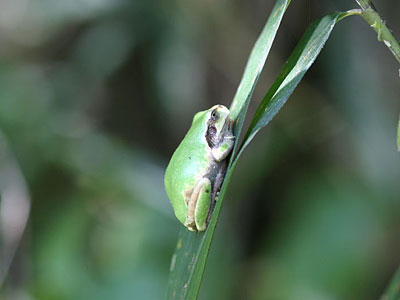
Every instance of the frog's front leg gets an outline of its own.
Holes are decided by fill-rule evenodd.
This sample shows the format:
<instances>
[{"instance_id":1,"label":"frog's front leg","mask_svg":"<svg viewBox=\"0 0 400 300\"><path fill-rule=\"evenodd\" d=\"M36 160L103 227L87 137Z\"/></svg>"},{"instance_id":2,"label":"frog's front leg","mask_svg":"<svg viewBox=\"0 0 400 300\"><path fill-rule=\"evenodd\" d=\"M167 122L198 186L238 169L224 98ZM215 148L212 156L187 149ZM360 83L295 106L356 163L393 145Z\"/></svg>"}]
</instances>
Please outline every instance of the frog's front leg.
<instances>
[{"instance_id":1,"label":"frog's front leg","mask_svg":"<svg viewBox=\"0 0 400 300\"><path fill-rule=\"evenodd\" d=\"M207 178L202 178L197 182L189 199L187 206L187 216L186 220L185 225L189 230L194 231L204 231L207 225L206 223L211 201L211 194L212 190L211 181Z\"/></svg>"},{"instance_id":2,"label":"frog's front leg","mask_svg":"<svg viewBox=\"0 0 400 300\"><path fill-rule=\"evenodd\" d=\"M226 158L228 155L232 150L234 143L234 136L225 136L221 142L215 147L212 150L212 154L214 158L217 162L219 162Z\"/></svg>"}]
</instances>

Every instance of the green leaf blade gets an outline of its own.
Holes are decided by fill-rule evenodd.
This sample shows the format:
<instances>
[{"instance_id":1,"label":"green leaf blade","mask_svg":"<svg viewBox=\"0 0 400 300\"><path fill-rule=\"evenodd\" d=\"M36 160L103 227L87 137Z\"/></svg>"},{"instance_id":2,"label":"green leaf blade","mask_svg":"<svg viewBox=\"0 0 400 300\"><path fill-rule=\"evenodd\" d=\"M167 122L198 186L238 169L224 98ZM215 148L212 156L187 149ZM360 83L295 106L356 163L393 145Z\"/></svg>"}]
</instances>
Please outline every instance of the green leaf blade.
<instances>
[{"instance_id":1,"label":"green leaf blade","mask_svg":"<svg viewBox=\"0 0 400 300\"><path fill-rule=\"evenodd\" d=\"M398 123L397 136L397 146L399 153L400 151L400 116L399 119Z\"/></svg>"},{"instance_id":2,"label":"green leaf blade","mask_svg":"<svg viewBox=\"0 0 400 300\"><path fill-rule=\"evenodd\" d=\"M166 299L188 299L192 300L197 298L209 251L219 215L222 203L226 193L229 182L234 170L233 159L238 140L237 138L231 155L229 164L222 187L209 224L205 232L190 232L186 228L182 227L179 232L177 246L172 258L168 283L167 295ZM248 105L261 72L284 14L291 0L278 0L275 5L264 28L259 37L251 53L239 86L231 105L231 115L235 121L234 132L235 136L240 136Z\"/></svg>"},{"instance_id":3,"label":"green leaf blade","mask_svg":"<svg viewBox=\"0 0 400 300\"><path fill-rule=\"evenodd\" d=\"M291 1L289 0L284 1L282 0L278 0L275 5L265 25L252 50L245 68L242 78L235 95L230 108L232 118L236 121L235 130L235 135L239 137L243 125L245 116L255 87L271 48L282 19L285 12Z\"/></svg>"},{"instance_id":4,"label":"green leaf blade","mask_svg":"<svg viewBox=\"0 0 400 300\"><path fill-rule=\"evenodd\" d=\"M350 14L337 12L326 16L318 20L311 24L288 59L278 75L275 81L263 99L257 110L246 134L237 159L244 149L250 142L261 128L265 127L272 119L286 102L305 74L314 62L325 44L337 22Z\"/></svg>"},{"instance_id":5,"label":"green leaf blade","mask_svg":"<svg viewBox=\"0 0 400 300\"><path fill-rule=\"evenodd\" d=\"M400 268L399 268L394 275L392 279L381 298L379 299L384 300L399 300L400 298Z\"/></svg>"}]
</instances>

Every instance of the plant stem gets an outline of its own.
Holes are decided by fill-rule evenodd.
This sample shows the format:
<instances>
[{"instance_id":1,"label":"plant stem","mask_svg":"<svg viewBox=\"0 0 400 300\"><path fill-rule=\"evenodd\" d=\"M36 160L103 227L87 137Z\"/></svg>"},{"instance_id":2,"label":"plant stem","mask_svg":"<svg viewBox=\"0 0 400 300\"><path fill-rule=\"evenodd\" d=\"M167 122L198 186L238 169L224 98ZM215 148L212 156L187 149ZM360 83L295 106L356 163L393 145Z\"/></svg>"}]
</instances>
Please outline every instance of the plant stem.
<instances>
[{"instance_id":1,"label":"plant stem","mask_svg":"<svg viewBox=\"0 0 400 300\"><path fill-rule=\"evenodd\" d=\"M372 1L368 0L356 0L356 1L362 9L361 15L370 26L377 32L378 36L378 41L383 42L389 49L395 57L400 64L400 46L398 42L393 35L390 29L387 27L386 23L380 16L377 12L374 5L373 5Z\"/></svg>"},{"instance_id":2,"label":"plant stem","mask_svg":"<svg viewBox=\"0 0 400 300\"><path fill-rule=\"evenodd\" d=\"M397 133L397 144L398 150L400 153L400 115L399 118Z\"/></svg>"}]
</instances>

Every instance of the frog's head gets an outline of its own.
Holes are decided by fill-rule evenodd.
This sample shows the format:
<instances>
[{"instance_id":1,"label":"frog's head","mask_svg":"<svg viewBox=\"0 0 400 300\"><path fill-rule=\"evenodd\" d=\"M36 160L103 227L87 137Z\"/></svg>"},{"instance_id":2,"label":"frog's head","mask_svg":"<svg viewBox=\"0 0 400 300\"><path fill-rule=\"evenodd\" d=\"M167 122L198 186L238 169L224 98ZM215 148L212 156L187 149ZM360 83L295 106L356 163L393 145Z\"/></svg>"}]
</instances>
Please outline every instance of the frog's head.
<instances>
[{"instance_id":1,"label":"frog's head","mask_svg":"<svg viewBox=\"0 0 400 300\"><path fill-rule=\"evenodd\" d=\"M222 105L215 105L207 111L207 124L208 126L206 136L207 141L210 147L214 147L227 133L232 131L233 121L231 117L230 118L230 113L229 109Z\"/></svg>"}]
</instances>

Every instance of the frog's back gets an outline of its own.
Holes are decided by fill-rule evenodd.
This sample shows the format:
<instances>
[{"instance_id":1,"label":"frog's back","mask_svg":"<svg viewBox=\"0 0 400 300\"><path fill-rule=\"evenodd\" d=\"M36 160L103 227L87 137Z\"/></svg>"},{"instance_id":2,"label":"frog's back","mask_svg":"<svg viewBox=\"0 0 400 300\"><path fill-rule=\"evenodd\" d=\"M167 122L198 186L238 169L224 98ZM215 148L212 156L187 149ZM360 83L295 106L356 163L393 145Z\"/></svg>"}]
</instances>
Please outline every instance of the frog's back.
<instances>
[{"instance_id":1,"label":"frog's back","mask_svg":"<svg viewBox=\"0 0 400 300\"><path fill-rule=\"evenodd\" d=\"M186 207L185 196L189 196L196 182L208 173L207 166L208 168L207 160L209 151L207 151L208 145L205 138L207 127L206 122L203 122L203 118L196 120L196 116L191 127L182 141L172 156L165 173L165 188L168 196L175 209L175 213L178 219L183 223L186 221Z\"/></svg>"}]
</instances>

